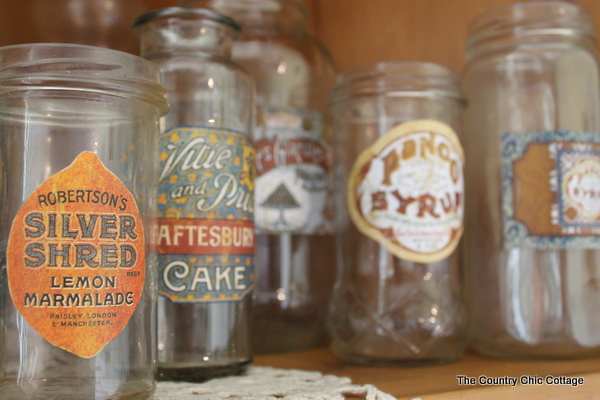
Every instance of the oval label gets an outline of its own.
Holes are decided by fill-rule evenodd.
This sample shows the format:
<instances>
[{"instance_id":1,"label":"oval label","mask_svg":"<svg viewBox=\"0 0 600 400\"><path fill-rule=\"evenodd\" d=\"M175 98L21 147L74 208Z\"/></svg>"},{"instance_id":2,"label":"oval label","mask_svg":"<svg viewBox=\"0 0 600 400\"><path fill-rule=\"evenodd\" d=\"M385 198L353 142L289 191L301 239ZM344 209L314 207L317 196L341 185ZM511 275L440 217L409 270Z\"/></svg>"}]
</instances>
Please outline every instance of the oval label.
<instances>
[{"instance_id":1,"label":"oval label","mask_svg":"<svg viewBox=\"0 0 600 400\"><path fill-rule=\"evenodd\" d=\"M600 217L600 163L594 159L588 159L581 157L577 163L573 163L572 170L567 173L564 178L564 187L563 191L567 200L575 207L571 209L567 208L566 212L571 220L575 220L578 213L593 219Z\"/></svg>"},{"instance_id":2,"label":"oval label","mask_svg":"<svg viewBox=\"0 0 600 400\"><path fill-rule=\"evenodd\" d=\"M124 184L106 168L94 153L84 152L79 155L70 166L52 176L39 186L25 202L13 221L8 244L7 267L10 292L15 306L29 324L50 343L83 358L90 358L97 354L125 328L142 296L145 276L145 244L142 219L134 198Z\"/></svg>"},{"instance_id":3,"label":"oval label","mask_svg":"<svg viewBox=\"0 0 600 400\"><path fill-rule=\"evenodd\" d=\"M458 137L449 125L433 120L417 120L398 125L361 153L353 165L348 182L347 199L350 215L358 230L385 246L391 253L400 258L416 262L428 263L438 261L450 255L455 249L463 232L464 180L463 174L464 156Z\"/></svg>"}]
</instances>

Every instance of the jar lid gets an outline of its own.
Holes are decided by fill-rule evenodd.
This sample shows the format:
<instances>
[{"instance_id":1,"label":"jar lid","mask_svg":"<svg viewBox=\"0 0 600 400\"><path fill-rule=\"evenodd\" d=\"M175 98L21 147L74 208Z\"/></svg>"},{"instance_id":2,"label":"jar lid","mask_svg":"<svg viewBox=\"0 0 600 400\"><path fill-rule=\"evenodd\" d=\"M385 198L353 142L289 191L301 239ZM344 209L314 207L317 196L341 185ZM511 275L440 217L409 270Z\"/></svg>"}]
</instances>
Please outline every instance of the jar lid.
<instances>
[{"instance_id":1,"label":"jar lid","mask_svg":"<svg viewBox=\"0 0 600 400\"><path fill-rule=\"evenodd\" d=\"M51 90L62 91L84 91L134 99L150 103L159 108L164 115L168 110L168 103L164 96L165 90L161 83L161 73L157 66L144 58L120 51L92 46L72 44L38 43L36 44L24 44L0 47L0 95L16 91L41 89L45 91Z\"/></svg>"},{"instance_id":2,"label":"jar lid","mask_svg":"<svg viewBox=\"0 0 600 400\"><path fill-rule=\"evenodd\" d=\"M150 11L141 15L134 20L133 27L135 28L143 24L156 19L167 17L171 17L188 18L199 17L212 20L218 22L228 25L239 33L241 30L240 26L232 18L212 10L200 8L172 7L168 7Z\"/></svg>"},{"instance_id":3,"label":"jar lid","mask_svg":"<svg viewBox=\"0 0 600 400\"><path fill-rule=\"evenodd\" d=\"M464 102L464 98L460 88L460 78L455 72L444 66L435 63L414 61L389 61L356 66L341 72L336 78L336 84L329 102L334 103L346 100L351 97L374 95L380 95L400 97L444 97Z\"/></svg>"}]
</instances>

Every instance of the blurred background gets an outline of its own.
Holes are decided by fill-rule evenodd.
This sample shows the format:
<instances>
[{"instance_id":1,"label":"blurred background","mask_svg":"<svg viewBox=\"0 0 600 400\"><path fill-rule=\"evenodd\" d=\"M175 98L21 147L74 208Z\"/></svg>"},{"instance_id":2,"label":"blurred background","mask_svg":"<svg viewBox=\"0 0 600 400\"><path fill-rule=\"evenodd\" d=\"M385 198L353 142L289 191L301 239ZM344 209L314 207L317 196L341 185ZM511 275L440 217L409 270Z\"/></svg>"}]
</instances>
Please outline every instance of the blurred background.
<instances>
[{"instance_id":1,"label":"blurred background","mask_svg":"<svg viewBox=\"0 0 600 400\"><path fill-rule=\"evenodd\" d=\"M416 60L436 62L460 71L464 63L463 46L469 21L486 10L517 2L509 0L302 0L309 11L308 28L331 52L340 70L358 64L387 60ZM138 53L137 39L129 27L136 16L147 10L175 5L176 0L0 0L0 45L36 42L59 42L77 35L88 42L110 36L111 47ZM571 0L588 9L594 21L596 31L600 31L600 0Z\"/></svg>"}]
</instances>

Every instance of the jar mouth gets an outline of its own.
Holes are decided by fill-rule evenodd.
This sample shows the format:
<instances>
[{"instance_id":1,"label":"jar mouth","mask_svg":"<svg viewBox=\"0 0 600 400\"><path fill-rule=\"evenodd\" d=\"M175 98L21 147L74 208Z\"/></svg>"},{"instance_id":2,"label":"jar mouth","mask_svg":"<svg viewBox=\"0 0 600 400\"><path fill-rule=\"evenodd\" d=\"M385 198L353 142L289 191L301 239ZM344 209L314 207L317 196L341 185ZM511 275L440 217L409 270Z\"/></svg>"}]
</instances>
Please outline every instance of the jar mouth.
<instances>
[{"instance_id":1,"label":"jar mouth","mask_svg":"<svg viewBox=\"0 0 600 400\"><path fill-rule=\"evenodd\" d=\"M179 0L178 4L182 7L191 8L207 8L229 16L238 22L246 29L262 31L267 31L273 28L273 26L288 25L295 26L299 24L303 24L308 18L308 11L304 5L296 0L186 0Z\"/></svg>"},{"instance_id":2,"label":"jar mouth","mask_svg":"<svg viewBox=\"0 0 600 400\"><path fill-rule=\"evenodd\" d=\"M134 21L133 26L134 29L148 22L156 19L172 17L191 19L206 19L225 24L234 30L239 33L241 29L239 25L236 21L229 17L212 10L201 8L171 7L159 9L150 11L141 15Z\"/></svg>"},{"instance_id":3,"label":"jar mouth","mask_svg":"<svg viewBox=\"0 0 600 400\"><path fill-rule=\"evenodd\" d=\"M278 13L291 8L297 11L301 14L303 19L308 18L308 12L305 6L296 0L241 0L237 1L225 0L180 0L179 5L183 7L205 7L217 10L240 11L256 11Z\"/></svg>"},{"instance_id":4,"label":"jar mouth","mask_svg":"<svg viewBox=\"0 0 600 400\"><path fill-rule=\"evenodd\" d=\"M359 65L341 72L336 78L336 86L331 94L330 102L334 103L345 100L351 97L363 95L373 95L385 93L387 96L408 97L445 97L462 102L466 101L460 89L460 79L458 74L446 67L436 63L413 61L389 61Z\"/></svg>"},{"instance_id":5,"label":"jar mouth","mask_svg":"<svg viewBox=\"0 0 600 400\"><path fill-rule=\"evenodd\" d=\"M168 111L168 103L164 96L165 90L160 83L161 73L157 66L141 57L115 50L85 45L71 44L38 43L8 46L0 48L0 96L11 92L35 89L62 91L86 91L140 100L151 104L159 109L163 115Z\"/></svg>"},{"instance_id":6,"label":"jar mouth","mask_svg":"<svg viewBox=\"0 0 600 400\"><path fill-rule=\"evenodd\" d=\"M133 29L141 40L142 50L142 56L149 58L153 54L164 52L174 53L179 52L198 54L204 52L214 55L218 54L229 57L232 41L238 37L241 30L240 26L232 19L216 11L198 8L170 7L151 11L138 17L133 25Z\"/></svg>"},{"instance_id":7,"label":"jar mouth","mask_svg":"<svg viewBox=\"0 0 600 400\"><path fill-rule=\"evenodd\" d=\"M561 36L583 37L595 42L595 31L585 9L573 3L544 1L535 1L509 5L490 10L475 18L468 27L468 35L466 43L467 54L484 44L488 46L511 38Z\"/></svg>"}]
</instances>

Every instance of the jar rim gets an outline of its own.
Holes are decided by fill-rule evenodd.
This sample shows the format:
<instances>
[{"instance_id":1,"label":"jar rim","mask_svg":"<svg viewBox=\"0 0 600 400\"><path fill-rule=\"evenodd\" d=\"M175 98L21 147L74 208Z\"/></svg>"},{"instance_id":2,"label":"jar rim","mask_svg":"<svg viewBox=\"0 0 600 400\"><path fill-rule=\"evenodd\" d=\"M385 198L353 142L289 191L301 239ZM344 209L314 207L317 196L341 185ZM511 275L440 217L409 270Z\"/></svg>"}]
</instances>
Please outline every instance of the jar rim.
<instances>
[{"instance_id":1,"label":"jar rim","mask_svg":"<svg viewBox=\"0 0 600 400\"><path fill-rule=\"evenodd\" d=\"M117 50L78 44L44 43L33 43L0 47L0 95L16 91L37 89L67 91L85 91L138 99L156 106L164 115L168 110L168 104L164 95L166 91L161 84L161 73L158 67L151 62L139 56Z\"/></svg>"},{"instance_id":2,"label":"jar rim","mask_svg":"<svg viewBox=\"0 0 600 400\"><path fill-rule=\"evenodd\" d=\"M179 3L182 7L204 7L209 6L213 9L219 10L238 11L248 11L275 12L280 12L285 5L290 5L300 12L302 19L305 20L308 18L308 11L303 4L296 0L240 0L236 1L228 0L180 0Z\"/></svg>"},{"instance_id":3,"label":"jar rim","mask_svg":"<svg viewBox=\"0 0 600 400\"><path fill-rule=\"evenodd\" d=\"M562 1L534 1L511 4L489 10L474 18L468 26L468 34L466 42L467 53L481 44L513 38L550 35L559 36L580 36L595 41L596 35L587 11L582 7L576 4Z\"/></svg>"},{"instance_id":4,"label":"jar rim","mask_svg":"<svg viewBox=\"0 0 600 400\"><path fill-rule=\"evenodd\" d=\"M169 7L152 10L141 15L136 18L133 24L133 28L137 28L141 25L153 20L168 17L198 17L207 19L227 25L239 33L241 29L240 25L233 19L225 15L213 10L202 8L191 8L175 6L176 7Z\"/></svg>"},{"instance_id":5,"label":"jar rim","mask_svg":"<svg viewBox=\"0 0 600 400\"><path fill-rule=\"evenodd\" d=\"M345 100L350 97L357 95L379 94L388 92L399 96L424 97L443 96L464 102L464 97L460 88L460 77L455 71L443 65L431 62L417 61L385 61L359 65L343 70L336 78L336 86L333 91L330 99L331 103Z\"/></svg>"}]
</instances>

